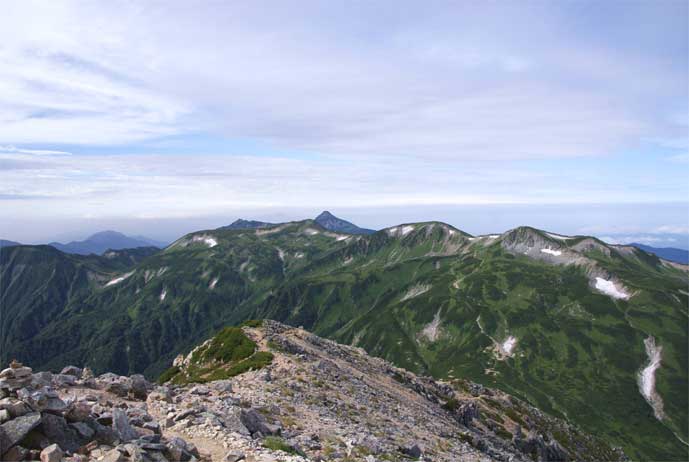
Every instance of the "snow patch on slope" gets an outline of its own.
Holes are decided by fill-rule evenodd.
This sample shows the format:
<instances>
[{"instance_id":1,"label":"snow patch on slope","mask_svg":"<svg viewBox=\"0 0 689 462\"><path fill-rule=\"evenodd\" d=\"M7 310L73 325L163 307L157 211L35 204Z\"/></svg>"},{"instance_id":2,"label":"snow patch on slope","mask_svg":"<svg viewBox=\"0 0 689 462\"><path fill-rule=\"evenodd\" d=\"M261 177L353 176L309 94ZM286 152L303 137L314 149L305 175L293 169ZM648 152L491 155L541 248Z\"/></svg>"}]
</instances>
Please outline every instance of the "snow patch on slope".
<instances>
[{"instance_id":1,"label":"snow patch on slope","mask_svg":"<svg viewBox=\"0 0 689 462\"><path fill-rule=\"evenodd\" d=\"M400 300L401 301L405 301L418 296L430 290L432 285L424 284L417 284L410 288Z\"/></svg>"},{"instance_id":2,"label":"snow patch on slope","mask_svg":"<svg viewBox=\"0 0 689 462\"><path fill-rule=\"evenodd\" d=\"M196 235L192 237L191 242L202 242L206 244L207 246L212 248L218 244L217 240L213 237L214 236L203 234L205 235Z\"/></svg>"},{"instance_id":3,"label":"snow patch on slope","mask_svg":"<svg viewBox=\"0 0 689 462\"><path fill-rule=\"evenodd\" d=\"M563 240L572 239L572 237L566 236L550 233L545 233L549 236L556 239Z\"/></svg>"},{"instance_id":4,"label":"snow patch on slope","mask_svg":"<svg viewBox=\"0 0 689 462\"><path fill-rule=\"evenodd\" d=\"M167 293L167 290L164 288L163 288L159 296L160 301L164 301L166 297Z\"/></svg>"},{"instance_id":5,"label":"snow patch on slope","mask_svg":"<svg viewBox=\"0 0 689 462\"><path fill-rule=\"evenodd\" d=\"M661 421L664 417L663 406L663 402L656 390L655 386L656 382L655 373L661 364L662 358L662 346L656 345L654 336L650 336L644 340L645 349L648 359L648 364L638 373L638 384L640 392L653 409L656 418Z\"/></svg>"},{"instance_id":6,"label":"snow patch on slope","mask_svg":"<svg viewBox=\"0 0 689 462\"><path fill-rule=\"evenodd\" d=\"M132 271L114 279L113 279L105 284L105 287L111 286L119 283L123 281L131 276L136 272Z\"/></svg>"},{"instance_id":7,"label":"snow patch on slope","mask_svg":"<svg viewBox=\"0 0 689 462\"><path fill-rule=\"evenodd\" d=\"M415 229L414 226L408 225L402 227L401 232L402 235L406 235L411 232Z\"/></svg>"},{"instance_id":8,"label":"snow patch on slope","mask_svg":"<svg viewBox=\"0 0 689 462\"><path fill-rule=\"evenodd\" d=\"M434 316L433 320L429 324L425 325L420 334L424 337L431 342L435 341L439 338L441 333L440 326L440 308Z\"/></svg>"},{"instance_id":9,"label":"snow patch on slope","mask_svg":"<svg viewBox=\"0 0 689 462\"><path fill-rule=\"evenodd\" d=\"M545 249L540 249L540 252L556 256L560 256L562 253L561 251L552 249L550 248L543 248Z\"/></svg>"},{"instance_id":10,"label":"snow patch on slope","mask_svg":"<svg viewBox=\"0 0 689 462\"><path fill-rule=\"evenodd\" d=\"M209 285L209 289L213 290L216 286L218 282L219 278L217 277L213 279L212 279Z\"/></svg>"},{"instance_id":11,"label":"snow patch on slope","mask_svg":"<svg viewBox=\"0 0 689 462\"><path fill-rule=\"evenodd\" d=\"M595 288L601 292L615 299L623 299L625 300L630 298L630 294L624 291L624 288L618 288L613 281L605 279L600 277L596 277Z\"/></svg>"},{"instance_id":12,"label":"snow patch on slope","mask_svg":"<svg viewBox=\"0 0 689 462\"><path fill-rule=\"evenodd\" d=\"M516 337L512 336L508 336L508 338L504 340L500 346L503 353L508 356L511 356L516 345L517 341Z\"/></svg>"}]
</instances>

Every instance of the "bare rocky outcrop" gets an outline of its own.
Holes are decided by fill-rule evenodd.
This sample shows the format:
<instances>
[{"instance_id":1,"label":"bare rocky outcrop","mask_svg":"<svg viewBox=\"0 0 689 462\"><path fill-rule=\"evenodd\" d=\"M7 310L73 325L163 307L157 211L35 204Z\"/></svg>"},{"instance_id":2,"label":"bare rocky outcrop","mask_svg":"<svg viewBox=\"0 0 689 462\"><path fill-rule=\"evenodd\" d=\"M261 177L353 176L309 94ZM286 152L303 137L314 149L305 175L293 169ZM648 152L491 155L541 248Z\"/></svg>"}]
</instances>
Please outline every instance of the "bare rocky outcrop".
<instances>
[{"instance_id":1,"label":"bare rocky outcrop","mask_svg":"<svg viewBox=\"0 0 689 462\"><path fill-rule=\"evenodd\" d=\"M72 366L65 368L59 375L46 372L33 373L31 369L17 362L14 362L0 373L0 409L8 416L0 426L0 461L38 460L45 462L102 460L107 461L190 461L203 459L202 454L191 444L179 439L168 439L162 435L159 425L147 411L146 398L153 385L141 376L123 377L108 373L95 379L89 369L82 369Z\"/></svg>"},{"instance_id":2,"label":"bare rocky outcrop","mask_svg":"<svg viewBox=\"0 0 689 462\"><path fill-rule=\"evenodd\" d=\"M506 461L625 460L623 454L599 440L504 393L462 379L446 382L416 375L365 353L361 348L337 344L302 330L265 320L260 326L242 328L260 351L270 350L274 359L269 364L226 379L194 383L153 385L141 376L124 377L109 373L94 378L87 369L68 368L62 374L36 373L17 363L0 373L0 410L4 410L5 420L0 427L0 450L4 460L66 460L72 462L91 460L126 462L163 461L246 461L250 462L359 461L370 462L416 460L445 462L456 461ZM178 370L196 367L187 354L174 361Z\"/></svg>"}]
</instances>

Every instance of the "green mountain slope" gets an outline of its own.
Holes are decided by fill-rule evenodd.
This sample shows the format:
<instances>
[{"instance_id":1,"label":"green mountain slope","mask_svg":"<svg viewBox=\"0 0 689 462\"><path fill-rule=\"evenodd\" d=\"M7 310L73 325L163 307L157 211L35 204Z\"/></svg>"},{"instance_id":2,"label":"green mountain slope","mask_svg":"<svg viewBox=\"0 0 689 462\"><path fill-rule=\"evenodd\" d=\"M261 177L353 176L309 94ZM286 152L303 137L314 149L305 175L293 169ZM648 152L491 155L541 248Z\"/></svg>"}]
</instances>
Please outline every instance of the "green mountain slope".
<instances>
[{"instance_id":1,"label":"green mountain slope","mask_svg":"<svg viewBox=\"0 0 689 462\"><path fill-rule=\"evenodd\" d=\"M687 270L631 247L609 246L593 238L559 236L526 227L495 236L474 237L438 222L401 225L364 236L330 232L310 220L257 229L201 231L185 236L161 252L108 278L77 286L82 290L67 292L68 283L51 279L48 287L13 295L14 311L22 311L39 301L44 291L61 292L59 317L22 337L15 334L12 351L19 359L53 369L68 363L88 364L100 371L161 373L179 351L186 351L223 326L251 318L273 318L342 342L358 345L407 369L440 377L462 377L503 389L622 446L632 458L647 460L684 460L688 449L679 439L687 440L687 299ZM646 344L660 348L660 366L646 376L656 378L646 400L640 391L639 372L649 365ZM5 264L7 249L2 249L3 279L16 271Z\"/></svg>"}]
</instances>

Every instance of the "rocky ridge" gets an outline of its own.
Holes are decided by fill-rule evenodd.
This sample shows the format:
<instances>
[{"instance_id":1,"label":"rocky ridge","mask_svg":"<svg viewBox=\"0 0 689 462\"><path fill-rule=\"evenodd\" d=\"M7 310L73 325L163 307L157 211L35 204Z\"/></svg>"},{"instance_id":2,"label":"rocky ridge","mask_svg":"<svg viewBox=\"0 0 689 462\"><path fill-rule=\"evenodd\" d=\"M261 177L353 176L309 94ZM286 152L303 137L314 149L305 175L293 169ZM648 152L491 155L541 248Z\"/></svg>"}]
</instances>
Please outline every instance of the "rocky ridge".
<instances>
[{"instance_id":1,"label":"rocky ridge","mask_svg":"<svg viewBox=\"0 0 689 462\"><path fill-rule=\"evenodd\" d=\"M257 370L250 370L228 379L187 383L178 379L158 387L138 375L124 377L109 373L94 377L88 368L67 367L58 374L38 372L15 362L0 373L0 454L3 460L142 462L147 461L248 461L252 462L353 461L521 461L626 460L623 453L568 424L548 416L507 394L466 381L440 382L413 374L367 354L359 348L345 346L272 321L263 321L241 330L259 352L270 350L273 361ZM177 377L183 377L197 348L176 362Z\"/></svg>"},{"instance_id":2,"label":"rocky ridge","mask_svg":"<svg viewBox=\"0 0 689 462\"><path fill-rule=\"evenodd\" d=\"M362 349L339 344L273 321L263 321L261 327L244 327L244 332L262 350L271 350L273 363L258 370L246 372L230 379L200 384L189 383L172 388L178 402L155 401L151 412L169 419L169 429L192 440L212 441L223 449L238 449L244 454L250 454L257 439L280 445L293 455L291 460L333 460L374 462L386 460L471 461L518 461L625 460L623 453L563 422L548 416L523 402L504 393L462 380L443 382L415 375L380 359L368 356ZM176 360L182 377L198 352L198 348ZM201 425L195 425L192 415L206 419Z\"/></svg>"}]
</instances>

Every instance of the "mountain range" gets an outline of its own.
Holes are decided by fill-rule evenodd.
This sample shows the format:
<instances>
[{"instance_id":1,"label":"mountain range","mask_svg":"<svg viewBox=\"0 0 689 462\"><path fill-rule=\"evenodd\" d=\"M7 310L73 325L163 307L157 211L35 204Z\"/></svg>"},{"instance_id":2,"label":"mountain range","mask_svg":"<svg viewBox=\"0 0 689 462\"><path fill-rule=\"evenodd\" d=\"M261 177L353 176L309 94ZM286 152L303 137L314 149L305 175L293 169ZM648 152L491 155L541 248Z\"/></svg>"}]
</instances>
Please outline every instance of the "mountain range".
<instances>
[{"instance_id":1,"label":"mountain range","mask_svg":"<svg viewBox=\"0 0 689 462\"><path fill-rule=\"evenodd\" d=\"M361 228L350 222L337 217L328 211L322 211L313 221L326 229L332 231L358 235L361 234L373 234L376 230ZM255 229L275 226L278 224L253 220L238 219L230 225L218 228L231 230L240 229Z\"/></svg>"},{"instance_id":2,"label":"mountain range","mask_svg":"<svg viewBox=\"0 0 689 462\"><path fill-rule=\"evenodd\" d=\"M659 248L637 243L631 243L630 245L650 253L654 254L663 259L687 265L689 262L689 250L669 247Z\"/></svg>"},{"instance_id":3,"label":"mountain range","mask_svg":"<svg viewBox=\"0 0 689 462\"><path fill-rule=\"evenodd\" d=\"M256 318L274 319L356 347L414 372L447 380L463 378L502 390L624 448L630 458L645 460L683 460L687 454L687 351L687 267L660 258L632 246L609 245L593 237L559 235L528 227L519 227L501 234L474 236L441 222L406 223L369 234L352 234L329 229L313 220L199 231L185 235L163 250L152 254L70 256L46 245L0 248L1 301L5 311L0 331L0 362L15 358L41 368L57 369L72 363L91 366L96 372L143 373L152 378L164 371L178 353L186 352L224 326Z\"/></svg>"},{"instance_id":4,"label":"mountain range","mask_svg":"<svg viewBox=\"0 0 689 462\"><path fill-rule=\"evenodd\" d=\"M141 247L152 247L163 248L167 244L140 236L134 237L128 236L116 231L103 231L94 234L82 241L74 241L64 244L57 242L52 242L47 244L63 252L83 255L94 254L99 255L108 250L117 250Z\"/></svg>"}]
</instances>

